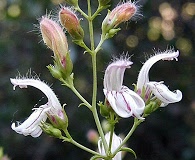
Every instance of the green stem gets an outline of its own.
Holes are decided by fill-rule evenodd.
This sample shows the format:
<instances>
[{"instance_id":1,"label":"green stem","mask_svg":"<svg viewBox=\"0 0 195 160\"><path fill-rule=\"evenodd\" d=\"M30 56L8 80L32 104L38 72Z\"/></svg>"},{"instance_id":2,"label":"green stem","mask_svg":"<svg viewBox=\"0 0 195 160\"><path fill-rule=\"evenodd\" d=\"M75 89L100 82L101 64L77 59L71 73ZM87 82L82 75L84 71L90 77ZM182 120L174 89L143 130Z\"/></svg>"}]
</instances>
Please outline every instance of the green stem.
<instances>
[{"instance_id":1,"label":"green stem","mask_svg":"<svg viewBox=\"0 0 195 160\"><path fill-rule=\"evenodd\" d=\"M120 145L118 147L113 154L113 155L117 154L117 153L121 148L128 140L134 132L137 127L137 125L138 127L140 123L144 121L143 120L139 120L136 118L134 118L134 123L131 129Z\"/></svg>"},{"instance_id":2,"label":"green stem","mask_svg":"<svg viewBox=\"0 0 195 160\"><path fill-rule=\"evenodd\" d=\"M87 0L88 6L88 16L89 30L90 39L91 45L91 49L92 53L94 50L94 37L93 24L93 20L91 14L92 14L91 11L91 5L90 0Z\"/></svg>"},{"instance_id":3,"label":"green stem","mask_svg":"<svg viewBox=\"0 0 195 160\"><path fill-rule=\"evenodd\" d=\"M108 145L105 139L105 138L101 125L97 112L96 105L97 88L97 76L96 61L96 54L93 54L92 57L93 73L93 90L92 105L92 111L96 125L101 138L105 149L107 152L108 148Z\"/></svg>"},{"instance_id":4,"label":"green stem","mask_svg":"<svg viewBox=\"0 0 195 160\"><path fill-rule=\"evenodd\" d=\"M64 130L64 134L65 133L67 137L61 137L61 139L63 139L65 141L69 142L83 150L84 150L94 155L101 156L99 153L88 148L75 141L71 136L67 130Z\"/></svg>"},{"instance_id":5,"label":"green stem","mask_svg":"<svg viewBox=\"0 0 195 160\"><path fill-rule=\"evenodd\" d=\"M74 86L71 86L70 88L77 96L83 103L84 101L84 103L90 110L92 108L91 104L87 103L89 102L84 99L86 98L83 98L79 92L78 92Z\"/></svg>"},{"instance_id":6,"label":"green stem","mask_svg":"<svg viewBox=\"0 0 195 160\"><path fill-rule=\"evenodd\" d=\"M71 138L70 143L71 143L80 148L94 155L102 156L99 154L99 153L92 150L84 146L72 139Z\"/></svg>"},{"instance_id":7,"label":"green stem","mask_svg":"<svg viewBox=\"0 0 195 160\"><path fill-rule=\"evenodd\" d=\"M83 16L84 17L87 19L88 19L88 15L84 12L83 13L82 8L81 10L79 6L78 6L74 8L76 9L76 10L80 12Z\"/></svg>"},{"instance_id":8,"label":"green stem","mask_svg":"<svg viewBox=\"0 0 195 160\"><path fill-rule=\"evenodd\" d=\"M111 153L112 143L113 141L113 137L115 125L114 114L112 113L110 113L111 120L110 121L110 140L109 144L108 153L109 155Z\"/></svg>"},{"instance_id":9,"label":"green stem","mask_svg":"<svg viewBox=\"0 0 195 160\"><path fill-rule=\"evenodd\" d=\"M103 33L102 33L100 41L95 50L96 53L100 50L102 45L107 38L105 34Z\"/></svg>"},{"instance_id":10,"label":"green stem","mask_svg":"<svg viewBox=\"0 0 195 160\"><path fill-rule=\"evenodd\" d=\"M97 70L96 65L97 67L96 56L97 51L96 53L94 49L95 48L94 45L94 37L93 24L93 20L91 16L92 12L91 14L91 7L90 0L87 0L88 6L88 16L89 30L91 46L92 59L93 75L93 90L92 103L92 107L91 111L92 111L95 122L99 133L103 143L105 150L108 150L108 146L106 142L103 130L101 126L101 125L97 111L96 105L97 91Z\"/></svg>"},{"instance_id":11,"label":"green stem","mask_svg":"<svg viewBox=\"0 0 195 160\"><path fill-rule=\"evenodd\" d=\"M59 80L65 84L63 85L65 85L71 89L75 94L85 105L86 106L90 109L92 108L91 103L90 105L86 99L85 101L85 98L78 92L74 86L73 82L72 81L71 79L71 83L66 83L68 82L63 79L61 79Z\"/></svg>"},{"instance_id":12,"label":"green stem","mask_svg":"<svg viewBox=\"0 0 195 160\"><path fill-rule=\"evenodd\" d=\"M96 17L104 8L103 7L99 5L97 9L93 15L92 16L92 20L96 18Z\"/></svg>"}]
</instances>

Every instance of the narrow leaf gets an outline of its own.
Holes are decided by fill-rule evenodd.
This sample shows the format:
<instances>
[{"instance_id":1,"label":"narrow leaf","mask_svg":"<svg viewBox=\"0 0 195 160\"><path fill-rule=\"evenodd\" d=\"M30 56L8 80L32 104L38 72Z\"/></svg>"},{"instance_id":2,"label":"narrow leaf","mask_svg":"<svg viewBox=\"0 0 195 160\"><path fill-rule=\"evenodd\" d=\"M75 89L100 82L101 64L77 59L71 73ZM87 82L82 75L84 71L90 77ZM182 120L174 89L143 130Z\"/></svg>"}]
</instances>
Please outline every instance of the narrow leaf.
<instances>
[{"instance_id":1,"label":"narrow leaf","mask_svg":"<svg viewBox=\"0 0 195 160\"><path fill-rule=\"evenodd\" d=\"M124 151L132 153L134 156L136 160L137 158L136 153L130 148L126 147L122 147L120 150L120 151Z\"/></svg>"}]
</instances>

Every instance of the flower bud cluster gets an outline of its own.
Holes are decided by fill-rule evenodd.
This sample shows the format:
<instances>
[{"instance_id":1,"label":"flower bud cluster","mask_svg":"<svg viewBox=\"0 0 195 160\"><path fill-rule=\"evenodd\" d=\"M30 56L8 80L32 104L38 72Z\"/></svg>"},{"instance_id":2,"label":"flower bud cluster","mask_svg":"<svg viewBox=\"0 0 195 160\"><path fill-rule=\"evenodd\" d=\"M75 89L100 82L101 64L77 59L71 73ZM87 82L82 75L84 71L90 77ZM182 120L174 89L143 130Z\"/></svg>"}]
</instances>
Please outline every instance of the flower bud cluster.
<instances>
[{"instance_id":1,"label":"flower bud cluster","mask_svg":"<svg viewBox=\"0 0 195 160\"><path fill-rule=\"evenodd\" d=\"M59 20L61 24L61 25L57 23L57 22L50 18L46 16L43 16L40 21L40 29L44 43L54 52L54 66L49 64L48 68L53 76L54 77L58 79L63 78L65 79L70 76L72 72L73 66L70 56L70 52L69 52L67 39L65 34L61 26L62 25L64 27L74 40L78 41L82 41L84 36L84 32L80 24L80 22L77 16L72 9L63 6L59 12ZM73 0L71 1L66 2L72 4L74 3L75 5L78 4L78 1Z\"/></svg>"}]
</instances>

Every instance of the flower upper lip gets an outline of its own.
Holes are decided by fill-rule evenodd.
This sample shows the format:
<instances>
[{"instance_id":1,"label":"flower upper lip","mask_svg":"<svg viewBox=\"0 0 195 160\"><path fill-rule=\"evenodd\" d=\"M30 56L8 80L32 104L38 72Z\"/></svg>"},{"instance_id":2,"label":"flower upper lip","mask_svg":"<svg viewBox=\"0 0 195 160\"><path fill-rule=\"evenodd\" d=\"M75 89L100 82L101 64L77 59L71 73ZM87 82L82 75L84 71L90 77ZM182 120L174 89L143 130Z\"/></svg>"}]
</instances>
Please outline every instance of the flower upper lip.
<instances>
[{"instance_id":1,"label":"flower upper lip","mask_svg":"<svg viewBox=\"0 0 195 160\"><path fill-rule=\"evenodd\" d=\"M119 91L121 90L123 81L124 73L126 68L130 68L130 64L131 66L133 63L133 62L126 60L120 60L116 61L112 63L107 67L104 79L104 88L105 88L110 91L112 90Z\"/></svg>"},{"instance_id":2,"label":"flower upper lip","mask_svg":"<svg viewBox=\"0 0 195 160\"><path fill-rule=\"evenodd\" d=\"M25 136L30 135L33 137L37 137L41 135L42 131L41 127L40 129L40 124L43 122L45 122L47 118L47 114L57 114L57 112L61 109L62 109L61 105L58 99L55 94L52 90L47 84L43 82L38 79L27 78L19 79L13 79L11 78L10 80L13 85L15 85L13 87L14 91L17 85L18 86L21 88L27 88L27 86L31 86L36 88L40 90L47 96L48 100L48 101L46 104L42 105L38 108L34 108L34 111L23 123L19 124L12 123L12 129L16 131L17 133L25 135Z\"/></svg>"},{"instance_id":3,"label":"flower upper lip","mask_svg":"<svg viewBox=\"0 0 195 160\"><path fill-rule=\"evenodd\" d=\"M52 106L59 109L61 108L61 105L58 99L55 94L49 86L45 83L37 79L31 79L27 78L21 79L15 79L11 78L10 80L13 85L14 85L13 87L14 91L17 85L18 86L21 88L27 88L27 86L31 86L36 88L40 90L46 95L48 99L48 103Z\"/></svg>"}]
</instances>

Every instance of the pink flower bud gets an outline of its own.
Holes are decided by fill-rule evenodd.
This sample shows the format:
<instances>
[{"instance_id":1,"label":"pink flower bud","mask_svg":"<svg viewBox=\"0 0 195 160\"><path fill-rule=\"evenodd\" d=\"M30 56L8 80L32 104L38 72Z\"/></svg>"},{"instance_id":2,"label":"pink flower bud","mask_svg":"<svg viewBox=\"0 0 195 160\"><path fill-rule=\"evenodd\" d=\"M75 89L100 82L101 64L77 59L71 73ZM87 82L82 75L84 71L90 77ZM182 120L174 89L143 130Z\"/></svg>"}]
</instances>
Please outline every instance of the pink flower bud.
<instances>
[{"instance_id":1,"label":"pink flower bud","mask_svg":"<svg viewBox=\"0 0 195 160\"><path fill-rule=\"evenodd\" d=\"M60 10L59 15L60 21L63 27L66 29L73 39L83 39L84 35L84 32L81 26L80 27L80 23L78 18L74 12L69 8L65 7L64 7Z\"/></svg>"},{"instance_id":2,"label":"pink flower bud","mask_svg":"<svg viewBox=\"0 0 195 160\"><path fill-rule=\"evenodd\" d=\"M62 29L58 23L46 17L42 17L42 18L40 22L40 28L44 43L54 52L55 66L48 66L48 68L54 77L60 79L58 78L63 77L65 78L71 74L73 67L72 60L71 62L70 54L68 50L68 46L67 39Z\"/></svg>"},{"instance_id":3,"label":"pink flower bud","mask_svg":"<svg viewBox=\"0 0 195 160\"><path fill-rule=\"evenodd\" d=\"M110 12L108 14L104 20L103 23L103 29L104 27L108 28L105 30L109 30L118 26L120 23L125 22L131 19L135 14L136 13L138 8L137 7L135 3L132 3L131 1L129 2L124 3L120 5L119 5Z\"/></svg>"},{"instance_id":4,"label":"pink flower bud","mask_svg":"<svg viewBox=\"0 0 195 160\"><path fill-rule=\"evenodd\" d=\"M50 19L46 17L42 17L41 21L40 22L40 28L43 40L46 45L54 52L55 58L59 60L61 62L62 66L65 66L66 54L67 56L68 50L68 46L67 39L62 29L59 24L51 19Z\"/></svg>"},{"instance_id":5,"label":"pink flower bud","mask_svg":"<svg viewBox=\"0 0 195 160\"><path fill-rule=\"evenodd\" d=\"M68 118L64 110L62 109L58 109L60 110L56 110L55 113L50 113L49 111L48 117L50 121L53 125L55 128L62 129L66 129L68 126Z\"/></svg>"}]
</instances>

